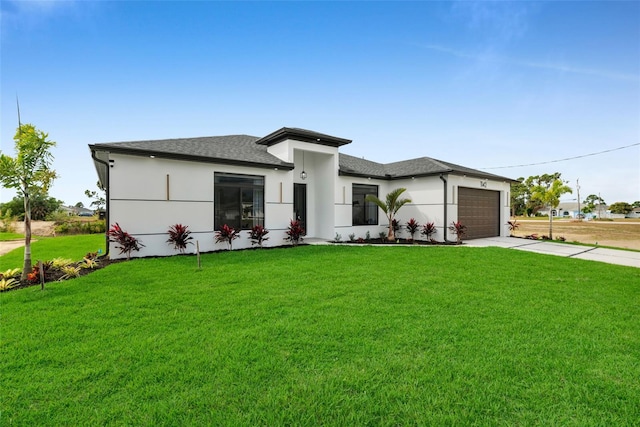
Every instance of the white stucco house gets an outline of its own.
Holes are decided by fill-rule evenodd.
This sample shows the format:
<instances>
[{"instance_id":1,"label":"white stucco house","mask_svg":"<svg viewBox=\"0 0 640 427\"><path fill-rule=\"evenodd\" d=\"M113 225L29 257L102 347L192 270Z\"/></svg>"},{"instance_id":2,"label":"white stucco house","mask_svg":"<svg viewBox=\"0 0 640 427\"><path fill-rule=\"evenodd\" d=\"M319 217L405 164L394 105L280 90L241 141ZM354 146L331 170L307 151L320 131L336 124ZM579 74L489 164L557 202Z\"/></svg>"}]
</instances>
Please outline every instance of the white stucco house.
<instances>
[{"instance_id":1,"label":"white stucco house","mask_svg":"<svg viewBox=\"0 0 640 427\"><path fill-rule=\"evenodd\" d=\"M413 200L399 211L397 218L403 224L412 217L422 224L433 221L437 227L436 240L456 240L446 229L451 222L459 220L468 227L467 239L494 236L508 236L510 179L427 157L383 164L340 153L339 148L353 141L308 130L284 127L264 137L243 135L89 144L101 186L106 190L108 224L119 223L123 229L141 240L145 247L131 256L163 256L177 253L166 241L168 227L178 223L188 226L203 252L226 249L226 245L214 243L214 232L224 224L247 230L259 223L270 231L266 246L285 245L285 232L291 219L300 218L306 230L306 238L332 240L338 233L346 240L349 233L364 238L367 232L374 238L387 229L386 218L376 205L364 201L367 194L374 194L383 199L388 192L401 186L408 190L402 195ZM233 241L234 249L250 247L252 243L244 230L240 239ZM122 257L111 243L110 257Z\"/></svg>"}]
</instances>

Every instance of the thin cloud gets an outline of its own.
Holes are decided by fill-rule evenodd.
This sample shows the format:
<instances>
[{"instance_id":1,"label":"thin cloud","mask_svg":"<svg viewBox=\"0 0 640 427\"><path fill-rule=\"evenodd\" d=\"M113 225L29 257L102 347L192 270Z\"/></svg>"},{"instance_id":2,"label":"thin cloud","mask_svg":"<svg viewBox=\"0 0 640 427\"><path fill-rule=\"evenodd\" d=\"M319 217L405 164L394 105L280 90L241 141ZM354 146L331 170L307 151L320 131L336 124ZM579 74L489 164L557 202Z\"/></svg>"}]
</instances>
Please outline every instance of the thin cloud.
<instances>
[{"instance_id":1,"label":"thin cloud","mask_svg":"<svg viewBox=\"0 0 640 427\"><path fill-rule=\"evenodd\" d=\"M499 63L531 68L544 69L559 72L570 73L595 76L610 79L630 81L636 82L640 81L640 76L632 74L611 72L610 71L584 68L577 67L561 64L516 60L502 57L491 54L475 54L461 51L438 45L419 45L423 48L454 56L460 58L469 59L474 61L485 62Z\"/></svg>"}]
</instances>

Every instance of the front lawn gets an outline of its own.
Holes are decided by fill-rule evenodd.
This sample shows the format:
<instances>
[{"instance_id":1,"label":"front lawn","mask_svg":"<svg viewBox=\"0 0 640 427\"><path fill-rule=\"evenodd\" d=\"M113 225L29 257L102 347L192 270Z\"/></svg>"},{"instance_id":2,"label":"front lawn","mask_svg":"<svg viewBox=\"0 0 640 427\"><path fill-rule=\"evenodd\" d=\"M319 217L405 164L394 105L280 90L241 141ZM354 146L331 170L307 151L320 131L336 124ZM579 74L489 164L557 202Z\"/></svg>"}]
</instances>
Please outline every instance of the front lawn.
<instances>
[{"instance_id":1,"label":"front lawn","mask_svg":"<svg viewBox=\"0 0 640 427\"><path fill-rule=\"evenodd\" d=\"M31 288L0 294L2 313L2 374L0 378L2 421L7 425L352 425L634 425L640 417L640 269L497 248L417 247L302 246L297 248L225 252L203 255L201 272L192 256L137 260L115 264L76 280L49 284L47 291Z\"/></svg>"},{"instance_id":2,"label":"front lawn","mask_svg":"<svg viewBox=\"0 0 640 427\"><path fill-rule=\"evenodd\" d=\"M34 237L31 247L33 264L35 265L38 260L47 261L56 258L61 258L70 259L74 261L80 261L89 252L99 252L104 253L106 245L105 235L91 234L85 235L64 236L52 237ZM24 257L24 248L20 247L0 257L0 272L10 268L22 268Z\"/></svg>"},{"instance_id":3,"label":"front lawn","mask_svg":"<svg viewBox=\"0 0 640 427\"><path fill-rule=\"evenodd\" d=\"M24 239L26 237L22 234L9 232L0 232L0 241L7 241Z\"/></svg>"}]
</instances>

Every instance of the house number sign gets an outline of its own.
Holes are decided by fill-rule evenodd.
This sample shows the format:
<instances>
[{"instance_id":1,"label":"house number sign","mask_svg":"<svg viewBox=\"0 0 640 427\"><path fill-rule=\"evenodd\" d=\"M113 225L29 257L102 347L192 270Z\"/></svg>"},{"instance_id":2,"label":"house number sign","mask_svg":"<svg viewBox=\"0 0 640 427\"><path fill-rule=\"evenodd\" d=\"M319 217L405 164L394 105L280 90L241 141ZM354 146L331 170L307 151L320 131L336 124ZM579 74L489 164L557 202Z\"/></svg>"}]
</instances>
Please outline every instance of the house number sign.
<instances>
[{"instance_id":1,"label":"house number sign","mask_svg":"<svg viewBox=\"0 0 640 427\"><path fill-rule=\"evenodd\" d=\"M481 180L480 182L480 186L483 188L487 188L487 182L486 180L484 181Z\"/></svg>"}]
</instances>

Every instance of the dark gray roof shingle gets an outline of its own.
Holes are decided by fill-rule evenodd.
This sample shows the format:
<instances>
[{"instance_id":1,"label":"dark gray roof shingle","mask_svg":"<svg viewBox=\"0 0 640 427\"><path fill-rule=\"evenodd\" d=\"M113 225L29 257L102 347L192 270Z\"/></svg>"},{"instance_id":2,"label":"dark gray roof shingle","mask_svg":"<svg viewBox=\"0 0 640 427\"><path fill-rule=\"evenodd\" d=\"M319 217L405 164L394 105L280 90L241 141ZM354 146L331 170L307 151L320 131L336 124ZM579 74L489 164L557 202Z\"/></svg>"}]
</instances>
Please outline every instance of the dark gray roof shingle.
<instances>
[{"instance_id":1,"label":"dark gray roof shingle","mask_svg":"<svg viewBox=\"0 0 640 427\"><path fill-rule=\"evenodd\" d=\"M235 164L252 164L266 166L282 167L289 169L293 169L293 164L285 162L267 152L267 146L255 144L260 138L247 135L230 135L224 136L154 140L105 143L90 145L91 149L95 151L108 151L116 153L139 155L154 155L160 157L165 157L182 159Z\"/></svg>"},{"instance_id":2,"label":"dark gray roof shingle","mask_svg":"<svg viewBox=\"0 0 640 427\"><path fill-rule=\"evenodd\" d=\"M284 136L289 137L299 133L302 138L311 138L314 143L337 146L351 141L297 128L283 128L264 138L246 135L234 135L207 137L136 141L105 143L90 145L91 151L101 151L134 155L164 157L185 160L263 167L277 167L290 170L294 168L293 163L284 162L267 152L268 145L277 139ZM444 173L454 173L490 179L495 179L512 181L511 179L431 158L425 157L384 164L340 153L339 158L340 175L369 177L381 179L395 179L433 175ZM315 142L315 137L327 139L331 142Z\"/></svg>"},{"instance_id":3,"label":"dark gray roof shingle","mask_svg":"<svg viewBox=\"0 0 640 427\"><path fill-rule=\"evenodd\" d=\"M443 173L451 173L460 174L490 179L506 180L511 181L511 179L470 168L431 158L424 157L385 164L378 163L343 154L340 154L340 173L344 175L363 176L375 178L395 179L435 175Z\"/></svg>"}]
</instances>

